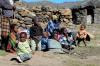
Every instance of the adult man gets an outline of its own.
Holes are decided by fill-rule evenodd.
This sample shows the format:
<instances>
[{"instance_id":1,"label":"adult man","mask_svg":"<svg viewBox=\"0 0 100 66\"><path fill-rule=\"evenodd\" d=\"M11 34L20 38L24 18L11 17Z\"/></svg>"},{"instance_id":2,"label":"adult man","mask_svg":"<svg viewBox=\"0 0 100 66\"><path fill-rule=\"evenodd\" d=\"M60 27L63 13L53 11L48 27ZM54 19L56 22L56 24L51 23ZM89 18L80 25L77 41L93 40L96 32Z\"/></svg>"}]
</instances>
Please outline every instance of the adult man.
<instances>
[{"instance_id":1,"label":"adult man","mask_svg":"<svg viewBox=\"0 0 100 66\"><path fill-rule=\"evenodd\" d=\"M0 8L2 9L1 20L1 36L0 34L1 38L1 48L6 50L9 38L8 34L10 31L10 27L9 29L10 25L10 19L13 18L13 12L14 14L13 10L14 6L13 5L13 0L0 0Z\"/></svg>"}]
</instances>

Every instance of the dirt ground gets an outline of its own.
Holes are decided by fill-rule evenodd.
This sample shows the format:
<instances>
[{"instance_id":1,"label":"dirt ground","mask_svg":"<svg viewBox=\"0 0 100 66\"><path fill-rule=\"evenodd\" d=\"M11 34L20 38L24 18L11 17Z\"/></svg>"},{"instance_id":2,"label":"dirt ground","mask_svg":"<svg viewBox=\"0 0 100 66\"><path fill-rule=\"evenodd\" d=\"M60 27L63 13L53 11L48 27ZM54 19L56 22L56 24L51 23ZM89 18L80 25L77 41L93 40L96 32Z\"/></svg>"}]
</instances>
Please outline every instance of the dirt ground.
<instances>
[{"instance_id":1,"label":"dirt ground","mask_svg":"<svg viewBox=\"0 0 100 66\"><path fill-rule=\"evenodd\" d=\"M99 27L100 29L100 24L92 24L94 25L87 26L87 30L92 34L95 35L95 38L93 39L89 42L87 42L88 46L86 47L84 47L83 43L81 43L81 47L76 47L71 54L54 54L47 52L39 52L39 51L34 54L31 60L27 61L28 62L20 63L21 64L14 62L16 61L10 61L11 58L16 57L16 54L6 53L8 54L4 56L0 56L0 66L100 66L100 40L99 42L100 38L100 32ZM77 25L76 27L78 27Z\"/></svg>"}]
</instances>

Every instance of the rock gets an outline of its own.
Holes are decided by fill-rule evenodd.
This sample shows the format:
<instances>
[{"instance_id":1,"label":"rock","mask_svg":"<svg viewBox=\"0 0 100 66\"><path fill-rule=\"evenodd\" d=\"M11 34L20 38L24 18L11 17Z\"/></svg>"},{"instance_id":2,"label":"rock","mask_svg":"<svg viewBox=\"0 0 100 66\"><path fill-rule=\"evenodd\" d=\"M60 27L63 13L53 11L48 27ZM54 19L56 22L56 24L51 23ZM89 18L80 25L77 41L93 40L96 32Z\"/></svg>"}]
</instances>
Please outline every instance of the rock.
<instances>
[{"instance_id":1,"label":"rock","mask_svg":"<svg viewBox=\"0 0 100 66\"><path fill-rule=\"evenodd\" d=\"M17 24L19 20L18 19L14 19L12 20L13 22L11 23L16 24Z\"/></svg>"},{"instance_id":2,"label":"rock","mask_svg":"<svg viewBox=\"0 0 100 66\"><path fill-rule=\"evenodd\" d=\"M24 20L26 22L32 23L32 19L28 17L25 17Z\"/></svg>"},{"instance_id":3,"label":"rock","mask_svg":"<svg viewBox=\"0 0 100 66\"><path fill-rule=\"evenodd\" d=\"M18 11L18 15L19 14L23 17L29 17L33 18L35 15L36 17L35 13L32 12L26 9L25 9Z\"/></svg>"},{"instance_id":4,"label":"rock","mask_svg":"<svg viewBox=\"0 0 100 66\"><path fill-rule=\"evenodd\" d=\"M31 13L27 14L27 17L29 17L33 19L36 15L35 13L30 12Z\"/></svg>"},{"instance_id":5,"label":"rock","mask_svg":"<svg viewBox=\"0 0 100 66\"><path fill-rule=\"evenodd\" d=\"M18 15L20 14L15 14L15 18L19 20L22 20L23 19L22 16Z\"/></svg>"},{"instance_id":6,"label":"rock","mask_svg":"<svg viewBox=\"0 0 100 66\"><path fill-rule=\"evenodd\" d=\"M95 8L94 20L95 23L100 24L100 9L98 7L96 10Z\"/></svg>"},{"instance_id":7,"label":"rock","mask_svg":"<svg viewBox=\"0 0 100 66\"><path fill-rule=\"evenodd\" d=\"M25 26L28 28L32 27L32 24L28 25Z\"/></svg>"},{"instance_id":8,"label":"rock","mask_svg":"<svg viewBox=\"0 0 100 66\"><path fill-rule=\"evenodd\" d=\"M28 21L24 22L26 25L31 25L33 23L31 22L26 22Z\"/></svg>"},{"instance_id":9,"label":"rock","mask_svg":"<svg viewBox=\"0 0 100 66\"><path fill-rule=\"evenodd\" d=\"M18 23L17 22L17 26L20 26L22 24Z\"/></svg>"},{"instance_id":10,"label":"rock","mask_svg":"<svg viewBox=\"0 0 100 66\"><path fill-rule=\"evenodd\" d=\"M41 6L35 7L33 5L32 10L33 11L41 11Z\"/></svg>"},{"instance_id":11,"label":"rock","mask_svg":"<svg viewBox=\"0 0 100 66\"><path fill-rule=\"evenodd\" d=\"M71 9L63 9L65 10L61 10L61 14L66 16L68 18L72 18L72 13Z\"/></svg>"},{"instance_id":12,"label":"rock","mask_svg":"<svg viewBox=\"0 0 100 66\"><path fill-rule=\"evenodd\" d=\"M23 24L25 22L23 21L19 21L20 24Z\"/></svg>"},{"instance_id":13,"label":"rock","mask_svg":"<svg viewBox=\"0 0 100 66\"><path fill-rule=\"evenodd\" d=\"M16 6L16 10L18 11L26 8L20 6Z\"/></svg>"},{"instance_id":14,"label":"rock","mask_svg":"<svg viewBox=\"0 0 100 66\"><path fill-rule=\"evenodd\" d=\"M19 14L23 17L24 17L28 16L26 15L29 14L29 11L25 9L26 10L22 10L18 11L18 15Z\"/></svg>"},{"instance_id":15,"label":"rock","mask_svg":"<svg viewBox=\"0 0 100 66\"><path fill-rule=\"evenodd\" d=\"M91 15L87 15L86 18L86 23L87 25L91 25L92 23L92 16Z\"/></svg>"},{"instance_id":16,"label":"rock","mask_svg":"<svg viewBox=\"0 0 100 66\"><path fill-rule=\"evenodd\" d=\"M27 5L21 2L16 2L14 5L18 7L27 7Z\"/></svg>"}]
</instances>

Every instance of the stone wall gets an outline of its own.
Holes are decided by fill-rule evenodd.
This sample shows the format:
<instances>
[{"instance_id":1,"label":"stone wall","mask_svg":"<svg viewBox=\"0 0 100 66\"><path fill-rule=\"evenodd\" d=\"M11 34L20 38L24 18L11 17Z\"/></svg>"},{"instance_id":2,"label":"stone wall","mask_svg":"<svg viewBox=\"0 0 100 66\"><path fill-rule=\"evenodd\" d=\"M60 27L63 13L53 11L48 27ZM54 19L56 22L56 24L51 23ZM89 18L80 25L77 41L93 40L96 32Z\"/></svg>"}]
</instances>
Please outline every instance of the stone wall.
<instances>
[{"instance_id":1,"label":"stone wall","mask_svg":"<svg viewBox=\"0 0 100 66\"><path fill-rule=\"evenodd\" d=\"M95 10L94 21L96 23L100 23L100 8L96 8Z\"/></svg>"}]
</instances>

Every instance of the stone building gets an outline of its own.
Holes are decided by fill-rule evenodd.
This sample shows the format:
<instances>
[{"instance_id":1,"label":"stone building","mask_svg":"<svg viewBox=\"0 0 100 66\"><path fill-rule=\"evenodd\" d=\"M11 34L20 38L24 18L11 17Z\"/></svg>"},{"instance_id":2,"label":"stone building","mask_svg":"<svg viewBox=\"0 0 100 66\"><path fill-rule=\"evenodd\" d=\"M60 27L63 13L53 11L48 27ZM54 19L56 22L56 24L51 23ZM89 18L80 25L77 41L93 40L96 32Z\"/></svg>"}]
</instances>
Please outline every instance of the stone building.
<instances>
[{"instance_id":1,"label":"stone building","mask_svg":"<svg viewBox=\"0 0 100 66\"><path fill-rule=\"evenodd\" d=\"M76 24L80 24L81 23L86 24L99 23L100 23L100 3L99 5L100 1L100 0L86 0L88 1L84 1L77 5L72 8L73 22Z\"/></svg>"}]
</instances>

